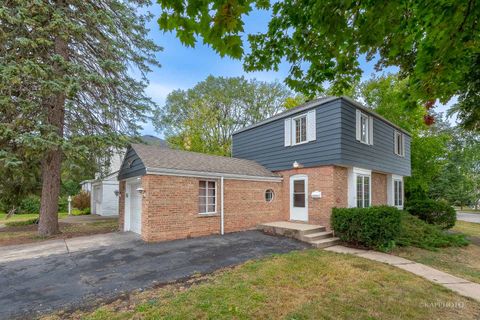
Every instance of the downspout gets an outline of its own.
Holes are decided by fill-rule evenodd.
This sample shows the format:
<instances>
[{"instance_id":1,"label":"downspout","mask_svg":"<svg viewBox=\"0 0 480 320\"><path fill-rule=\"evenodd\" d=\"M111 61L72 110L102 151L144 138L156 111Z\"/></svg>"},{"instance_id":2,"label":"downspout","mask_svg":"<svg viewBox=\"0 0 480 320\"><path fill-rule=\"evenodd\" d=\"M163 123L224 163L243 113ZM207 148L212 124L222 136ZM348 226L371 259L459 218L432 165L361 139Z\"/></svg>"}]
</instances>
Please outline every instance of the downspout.
<instances>
[{"instance_id":1,"label":"downspout","mask_svg":"<svg viewBox=\"0 0 480 320\"><path fill-rule=\"evenodd\" d=\"M224 235L224 178L225 177L221 176L221 235Z\"/></svg>"}]
</instances>

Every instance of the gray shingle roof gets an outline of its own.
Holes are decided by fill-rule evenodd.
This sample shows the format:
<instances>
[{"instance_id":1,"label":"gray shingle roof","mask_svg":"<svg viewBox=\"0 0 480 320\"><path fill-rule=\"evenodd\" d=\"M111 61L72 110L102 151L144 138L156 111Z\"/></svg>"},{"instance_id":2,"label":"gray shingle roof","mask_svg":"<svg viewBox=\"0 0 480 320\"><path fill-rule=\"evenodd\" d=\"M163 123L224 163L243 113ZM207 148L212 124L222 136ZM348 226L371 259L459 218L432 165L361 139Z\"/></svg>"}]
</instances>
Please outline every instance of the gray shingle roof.
<instances>
[{"instance_id":1,"label":"gray shingle roof","mask_svg":"<svg viewBox=\"0 0 480 320\"><path fill-rule=\"evenodd\" d=\"M243 159L203 154L201 153L178 150L149 145L137 144L132 144L131 146L140 158L147 170L152 169L159 170L163 169L213 173L217 173L233 175L240 175L258 177L268 177L277 178L281 176L273 173L261 165L254 161Z\"/></svg>"}]
</instances>

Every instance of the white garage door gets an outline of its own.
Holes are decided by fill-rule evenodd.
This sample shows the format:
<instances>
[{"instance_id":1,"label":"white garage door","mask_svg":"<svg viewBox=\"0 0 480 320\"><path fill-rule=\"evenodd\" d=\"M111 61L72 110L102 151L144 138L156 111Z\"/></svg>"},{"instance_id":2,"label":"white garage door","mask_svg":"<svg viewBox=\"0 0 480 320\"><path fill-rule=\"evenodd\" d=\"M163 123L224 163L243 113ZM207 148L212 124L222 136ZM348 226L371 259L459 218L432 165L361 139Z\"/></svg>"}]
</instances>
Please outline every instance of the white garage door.
<instances>
[{"instance_id":1,"label":"white garage door","mask_svg":"<svg viewBox=\"0 0 480 320\"><path fill-rule=\"evenodd\" d=\"M130 195L130 231L141 234L141 217L142 201L142 197L136 189L141 187L139 183L131 184Z\"/></svg>"}]
</instances>

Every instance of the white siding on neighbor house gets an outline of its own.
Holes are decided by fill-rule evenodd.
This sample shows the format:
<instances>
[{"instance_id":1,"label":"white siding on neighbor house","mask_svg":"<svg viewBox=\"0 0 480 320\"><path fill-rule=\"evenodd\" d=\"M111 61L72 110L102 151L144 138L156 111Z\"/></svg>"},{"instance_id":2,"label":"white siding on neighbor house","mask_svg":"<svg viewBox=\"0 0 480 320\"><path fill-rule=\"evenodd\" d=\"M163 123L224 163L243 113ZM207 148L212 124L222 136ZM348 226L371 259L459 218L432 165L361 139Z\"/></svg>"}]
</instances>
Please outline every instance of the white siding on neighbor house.
<instances>
[{"instance_id":1,"label":"white siding on neighbor house","mask_svg":"<svg viewBox=\"0 0 480 320\"><path fill-rule=\"evenodd\" d=\"M113 216L118 215L118 209L119 201L118 196L115 195L115 190L118 190L119 186L118 181L103 181L103 190L102 209L101 216Z\"/></svg>"},{"instance_id":2,"label":"white siding on neighbor house","mask_svg":"<svg viewBox=\"0 0 480 320\"><path fill-rule=\"evenodd\" d=\"M113 216L118 215L118 198L115 194L115 190L118 190L119 186L119 182L115 180L102 180L104 181L99 181L93 184L91 196L91 209L93 214L104 216Z\"/></svg>"}]
</instances>

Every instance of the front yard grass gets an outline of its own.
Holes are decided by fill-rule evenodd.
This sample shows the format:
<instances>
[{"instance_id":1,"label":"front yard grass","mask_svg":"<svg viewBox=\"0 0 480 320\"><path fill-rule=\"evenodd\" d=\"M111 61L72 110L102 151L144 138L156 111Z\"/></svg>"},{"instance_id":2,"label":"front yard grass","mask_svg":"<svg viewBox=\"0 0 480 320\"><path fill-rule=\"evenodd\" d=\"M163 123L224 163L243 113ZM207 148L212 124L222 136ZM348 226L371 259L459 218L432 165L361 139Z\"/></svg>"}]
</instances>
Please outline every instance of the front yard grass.
<instances>
[{"instance_id":1,"label":"front yard grass","mask_svg":"<svg viewBox=\"0 0 480 320\"><path fill-rule=\"evenodd\" d=\"M404 271L385 264L371 261L354 256L338 254L316 249L310 249L248 262L238 267L217 272L200 280L168 285L138 293L133 293L128 297L107 304L92 312L84 312L78 311L72 314L63 314L51 315L43 319L78 319L101 320L128 319L458 319L460 314L462 319L477 319L480 314L480 303L460 296L440 286Z\"/></svg>"},{"instance_id":2,"label":"front yard grass","mask_svg":"<svg viewBox=\"0 0 480 320\"><path fill-rule=\"evenodd\" d=\"M451 229L455 232L459 232L467 235L471 237L476 237L480 238L480 225L479 223L475 223L462 221L457 220L456 225Z\"/></svg>"},{"instance_id":3,"label":"front yard grass","mask_svg":"<svg viewBox=\"0 0 480 320\"><path fill-rule=\"evenodd\" d=\"M45 240L66 238L70 238L78 236L97 234L113 232L118 230L118 222L115 218L115 220L86 223L77 223L73 224L59 223L61 234L49 237L41 237L37 235L37 225L17 226L0 228L0 246L36 242Z\"/></svg>"},{"instance_id":4,"label":"front yard grass","mask_svg":"<svg viewBox=\"0 0 480 320\"><path fill-rule=\"evenodd\" d=\"M39 214L16 214L7 219L7 214L3 212L0 212L0 224L4 224L8 222L19 221L23 221L32 219L40 217L39 216ZM64 218L62 217L68 216L68 213L64 212L60 212L62 213L59 213L59 218Z\"/></svg>"},{"instance_id":5,"label":"front yard grass","mask_svg":"<svg viewBox=\"0 0 480 320\"><path fill-rule=\"evenodd\" d=\"M392 253L397 255L417 262L422 263L474 282L480 283L480 224L461 221L457 221L455 226L452 231L465 234L470 237L471 242L468 246L462 247L456 247L440 248L435 251L426 250L414 247L400 247L395 249Z\"/></svg>"}]
</instances>

